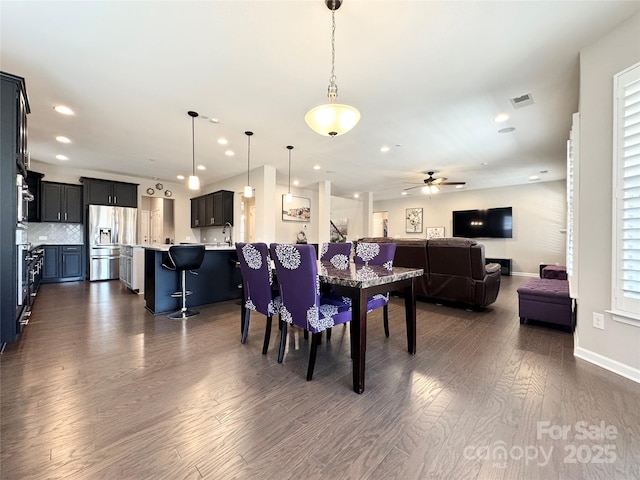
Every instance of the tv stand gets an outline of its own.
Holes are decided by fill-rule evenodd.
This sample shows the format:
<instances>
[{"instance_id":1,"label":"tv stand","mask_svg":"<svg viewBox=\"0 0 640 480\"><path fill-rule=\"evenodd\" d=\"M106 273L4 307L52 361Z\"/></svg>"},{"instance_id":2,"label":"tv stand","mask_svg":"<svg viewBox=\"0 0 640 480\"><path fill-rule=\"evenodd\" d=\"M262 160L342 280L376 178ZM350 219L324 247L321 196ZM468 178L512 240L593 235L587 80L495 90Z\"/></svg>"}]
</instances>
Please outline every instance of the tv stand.
<instances>
[{"instance_id":1,"label":"tv stand","mask_svg":"<svg viewBox=\"0 0 640 480\"><path fill-rule=\"evenodd\" d=\"M493 263L497 263L501 265L501 275L511 276L511 267L512 259L496 258L485 258L485 264Z\"/></svg>"}]
</instances>

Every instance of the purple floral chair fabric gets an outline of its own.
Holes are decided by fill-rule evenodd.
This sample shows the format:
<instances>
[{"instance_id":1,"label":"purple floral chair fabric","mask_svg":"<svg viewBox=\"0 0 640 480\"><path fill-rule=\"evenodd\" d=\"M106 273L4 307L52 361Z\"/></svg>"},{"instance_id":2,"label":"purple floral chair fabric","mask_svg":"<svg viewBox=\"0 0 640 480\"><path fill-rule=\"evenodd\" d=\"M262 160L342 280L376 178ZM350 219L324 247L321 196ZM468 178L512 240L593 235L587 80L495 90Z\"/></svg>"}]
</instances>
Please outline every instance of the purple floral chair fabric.
<instances>
[{"instance_id":1,"label":"purple floral chair fabric","mask_svg":"<svg viewBox=\"0 0 640 480\"><path fill-rule=\"evenodd\" d=\"M336 301L328 302L320 292L320 285L317 268L316 251L312 245L294 244L274 244L270 245L271 255L274 261L279 284L281 301L280 316L282 323L281 341L278 362L282 362L286 341L288 325L295 325L312 333L312 339L307 376L308 381L312 379L315 362L317 348L321 338L321 332L336 325L343 324L351 320L351 309L349 304Z\"/></svg>"},{"instance_id":2,"label":"purple floral chair fabric","mask_svg":"<svg viewBox=\"0 0 640 480\"><path fill-rule=\"evenodd\" d=\"M367 243L361 242L357 244L354 259L356 266L362 268L372 265L382 265L388 270L392 270L396 247L396 243ZM388 309L389 293L384 294L378 294L368 298L367 305L367 313L368 313L383 306L383 320L385 335L389 337L388 316Z\"/></svg>"},{"instance_id":3,"label":"purple floral chair fabric","mask_svg":"<svg viewBox=\"0 0 640 480\"><path fill-rule=\"evenodd\" d=\"M249 328L251 311L255 311L267 317L264 341L262 353L267 353L270 338L272 319L275 314L279 313L280 303L280 298L277 294L277 290L274 291L270 257L267 245L263 243L235 243L243 281L244 316L242 320L242 333L241 342L246 343Z\"/></svg>"},{"instance_id":4,"label":"purple floral chair fabric","mask_svg":"<svg viewBox=\"0 0 640 480\"><path fill-rule=\"evenodd\" d=\"M323 243L320 253L320 261L329 263L334 267L341 270L349 268L349 264L352 246L351 242L346 242L344 243Z\"/></svg>"}]
</instances>

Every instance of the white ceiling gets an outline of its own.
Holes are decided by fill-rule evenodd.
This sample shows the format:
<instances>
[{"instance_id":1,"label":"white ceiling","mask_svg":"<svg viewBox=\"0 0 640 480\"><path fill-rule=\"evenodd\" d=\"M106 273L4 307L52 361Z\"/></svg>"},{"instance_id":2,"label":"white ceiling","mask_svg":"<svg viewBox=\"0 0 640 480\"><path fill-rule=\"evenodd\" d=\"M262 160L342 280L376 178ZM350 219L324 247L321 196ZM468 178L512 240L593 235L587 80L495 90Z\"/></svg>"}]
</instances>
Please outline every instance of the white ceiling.
<instances>
[{"instance_id":1,"label":"white ceiling","mask_svg":"<svg viewBox=\"0 0 640 480\"><path fill-rule=\"evenodd\" d=\"M397 198L402 190L427 177L422 172L432 169L454 181L467 181L467 189L527 183L530 175L539 175L543 182L565 178L565 147L573 112L577 111L579 51L640 10L639 1L382 1L346 0L336 14L336 71L340 102L356 106L363 118L351 132L333 139L313 133L303 121L307 110L325 101L330 69L331 13L321 0L278 1L72 2L1 1L1 70L25 77L32 112L29 117L29 149L34 160L57 164L56 153L69 156L68 166L173 182L178 174L190 175L192 164L191 121L188 110L220 119L219 125L197 118L195 125L195 161L208 169L198 173L206 185L247 171L247 141L243 131L252 129L251 167L267 164L277 167L279 183L287 184L287 144L294 145L291 176L310 189L321 180L331 180L334 195L349 196L356 192L374 191L374 199ZM515 110L508 99L530 92L535 104ZM76 116L66 117L52 111L57 103L74 108ZM500 125L491 121L500 112L508 112L512 119ZM54 141L57 134L69 137L73 142L66 146ZM217 144L219 136L230 139L227 147ZM516 127L513 133L497 133L502 127ZM236 151L234 158L223 155L226 147ZM392 148L385 154L379 150L384 144Z\"/></svg>"}]
</instances>

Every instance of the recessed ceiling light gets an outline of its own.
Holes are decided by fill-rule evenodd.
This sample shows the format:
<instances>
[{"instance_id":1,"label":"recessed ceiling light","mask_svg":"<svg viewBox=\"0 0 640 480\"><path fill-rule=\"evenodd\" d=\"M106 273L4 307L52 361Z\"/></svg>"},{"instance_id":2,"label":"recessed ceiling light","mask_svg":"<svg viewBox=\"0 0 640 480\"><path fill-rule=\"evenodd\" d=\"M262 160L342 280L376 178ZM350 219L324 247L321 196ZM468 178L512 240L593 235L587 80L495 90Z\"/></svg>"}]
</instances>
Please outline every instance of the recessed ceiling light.
<instances>
[{"instance_id":1,"label":"recessed ceiling light","mask_svg":"<svg viewBox=\"0 0 640 480\"><path fill-rule=\"evenodd\" d=\"M70 159L66 156L61 154L57 154L59 155L56 155L56 159L63 161L69 160Z\"/></svg>"},{"instance_id":2,"label":"recessed ceiling light","mask_svg":"<svg viewBox=\"0 0 640 480\"><path fill-rule=\"evenodd\" d=\"M210 118L210 122L215 124L220 123L220 120L217 118Z\"/></svg>"},{"instance_id":3,"label":"recessed ceiling light","mask_svg":"<svg viewBox=\"0 0 640 480\"><path fill-rule=\"evenodd\" d=\"M206 168L204 165L199 165L198 164L197 169L202 171L207 169Z\"/></svg>"},{"instance_id":4,"label":"recessed ceiling light","mask_svg":"<svg viewBox=\"0 0 640 480\"><path fill-rule=\"evenodd\" d=\"M359 198L359 194L358 193L354 193L353 198L357 198L355 199Z\"/></svg>"},{"instance_id":5,"label":"recessed ceiling light","mask_svg":"<svg viewBox=\"0 0 640 480\"><path fill-rule=\"evenodd\" d=\"M68 107L63 105L58 105L54 107L54 110L59 113L65 115L74 115L74 111Z\"/></svg>"},{"instance_id":6,"label":"recessed ceiling light","mask_svg":"<svg viewBox=\"0 0 640 480\"><path fill-rule=\"evenodd\" d=\"M535 181L540 180L540 177L536 175L533 175L529 177L529 181Z\"/></svg>"},{"instance_id":7,"label":"recessed ceiling light","mask_svg":"<svg viewBox=\"0 0 640 480\"><path fill-rule=\"evenodd\" d=\"M299 181L298 180L294 180L293 183L294 186L298 186L299 185Z\"/></svg>"},{"instance_id":8,"label":"recessed ceiling light","mask_svg":"<svg viewBox=\"0 0 640 480\"><path fill-rule=\"evenodd\" d=\"M177 175L177 179L180 180L184 180L185 178L185 176L183 175Z\"/></svg>"},{"instance_id":9,"label":"recessed ceiling light","mask_svg":"<svg viewBox=\"0 0 640 480\"><path fill-rule=\"evenodd\" d=\"M63 143L71 143L71 141L68 137L62 136L57 136L56 139L58 142Z\"/></svg>"},{"instance_id":10,"label":"recessed ceiling light","mask_svg":"<svg viewBox=\"0 0 640 480\"><path fill-rule=\"evenodd\" d=\"M380 151L384 153L389 151L390 149L390 147L386 145L383 145L380 149Z\"/></svg>"},{"instance_id":11,"label":"recessed ceiling light","mask_svg":"<svg viewBox=\"0 0 640 480\"><path fill-rule=\"evenodd\" d=\"M321 166L319 165L314 165L313 169L316 170L320 170L321 168Z\"/></svg>"},{"instance_id":12,"label":"recessed ceiling light","mask_svg":"<svg viewBox=\"0 0 640 480\"><path fill-rule=\"evenodd\" d=\"M230 156L234 156L234 152L231 150L226 150L225 153L225 155Z\"/></svg>"},{"instance_id":13,"label":"recessed ceiling light","mask_svg":"<svg viewBox=\"0 0 640 480\"><path fill-rule=\"evenodd\" d=\"M493 121L496 123L500 123L508 120L510 117L508 114L503 112L496 116Z\"/></svg>"},{"instance_id":14,"label":"recessed ceiling light","mask_svg":"<svg viewBox=\"0 0 640 480\"><path fill-rule=\"evenodd\" d=\"M220 138L217 140L218 144L225 145L229 144L228 143L228 140L225 138Z\"/></svg>"},{"instance_id":15,"label":"recessed ceiling light","mask_svg":"<svg viewBox=\"0 0 640 480\"><path fill-rule=\"evenodd\" d=\"M401 195L405 196L408 195L408 192L404 191L400 193L402 194Z\"/></svg>"},{"instance_id":16,"label":"recessed ceiling light","mask_svg":"<svg viewBox=\"0 0 640 480\"><path fill-rule=\"evenodd\" d=\"M497 130L500 133L509 133L514 131L515 129L515 127L508 127Z\"/></svg>"}]
</instances>

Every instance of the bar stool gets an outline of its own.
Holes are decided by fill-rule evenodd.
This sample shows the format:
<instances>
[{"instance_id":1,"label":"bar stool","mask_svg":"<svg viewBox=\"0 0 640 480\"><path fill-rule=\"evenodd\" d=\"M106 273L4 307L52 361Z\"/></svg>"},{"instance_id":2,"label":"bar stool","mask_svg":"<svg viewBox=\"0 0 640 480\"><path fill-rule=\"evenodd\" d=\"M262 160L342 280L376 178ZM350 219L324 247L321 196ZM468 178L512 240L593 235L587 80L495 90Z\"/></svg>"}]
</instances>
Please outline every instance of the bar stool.
<instances>
[{"instance_id":1,"label":"bar stool","mask_svg":"<svg viewBox=\"0 0 640 480\"><path fill-rule=\"evenodd\" d=\"M187 309L186 304L186 297L193 293L186 290L186 270L193 274L197 275L196 271L200 267L204 259L205 249L204 245L177 245L169 248L168 255L169 264L162 263L162 266L170 270L179 271L181 274L181 291L175 293L170 296L175 297L182 297L182 307L179 311L169 314L168 317L172 319L185 319L199 314L199 311Z\"/></svg>"}]
</instances>

